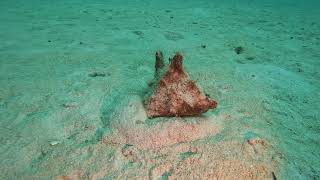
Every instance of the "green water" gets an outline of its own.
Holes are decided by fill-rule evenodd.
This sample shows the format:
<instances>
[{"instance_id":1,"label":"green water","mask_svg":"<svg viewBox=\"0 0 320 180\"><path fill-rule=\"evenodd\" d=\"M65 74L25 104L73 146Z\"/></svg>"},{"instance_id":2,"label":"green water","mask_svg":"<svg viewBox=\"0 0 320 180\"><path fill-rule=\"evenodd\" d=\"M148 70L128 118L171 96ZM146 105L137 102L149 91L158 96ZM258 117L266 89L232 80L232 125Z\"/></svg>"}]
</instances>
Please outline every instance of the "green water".
<instances>
[{"instance_id":1,"label":"green water","mask_svg":"<svg viewBox=\"0 0 320 180\"><path fill-rule=\"evenodd\" d=\"M320 173L320 32L320 1L274 0L228 0L224 1L212 0L156 1L116 0L64 0L1 0L0 8L0 179L57 179L61 178L80 179L232 179L236 177L247 179L272 178L272 171L278 179L320 179ZM157 50L163 50L166 59L180 51L185 57L184 65L190 76L212 98L218 101L218 108L200 117L147 119L141 100L149 90L148 84L154 77L154 55ZM250 145L246 142L254 139L263 140L265 144ZM241 46L241 52L235 52Z\"/></svg>"}]
</instances>

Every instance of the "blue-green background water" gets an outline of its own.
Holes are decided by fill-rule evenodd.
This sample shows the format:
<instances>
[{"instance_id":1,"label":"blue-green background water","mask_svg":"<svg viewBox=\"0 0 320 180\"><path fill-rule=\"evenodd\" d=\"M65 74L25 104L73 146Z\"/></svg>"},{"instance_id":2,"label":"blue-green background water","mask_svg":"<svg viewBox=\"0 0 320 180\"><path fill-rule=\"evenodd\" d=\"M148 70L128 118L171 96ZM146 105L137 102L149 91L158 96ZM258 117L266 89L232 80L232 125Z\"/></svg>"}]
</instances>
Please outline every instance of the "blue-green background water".
<instances>
[{"instance_id":1,"label":"blue-green background water","mask_svg":"<svg viewBox=\"0 0 320 180\"><path fill-rule=\"evenodd\" d=\"M159 177L185 179L179 172L201 174L193 179L207 179L206 172L213 168L214 177L227 178L238 177L232 166L224 166L229 159L268 166L267 175L273 171L279 179L319 179L320 173L320 92L320 1L274 0L230 0L222 1L212 0L156 1L60 0L56 1L18 0L1 0L0 5L0 144L0 179L55 179L65 175L74 179L141 179L145 178L156 179L159 170ZM143 108L139 103L148 89L148 82L153 79L154 54L157 49L164 51L166 58L179 51L185 55L185 66L191 78L196 80L203 90L219 102L218 109L206 114L206 118L185 119L173 118L147 119L143 114ZM156 129L155 136L166 134L165 127L182 127L196 122L199 126L199 134L185 135L186 141L168 144L172 139L161 136L165 145L156 151L145 144L152 144L147 132ZM252 151L246 141L255 138L263 139L267 145L266 149ZM202 168L181 170L188 156L198 158ZM135 159L128 159L122 152L128 148L134 148ZM202 135L207 129L202 125L208 123L219 130ZM194 147L203 155L189 151L180 152L183 146ZM90 77L91 72L104 73L103 77ZM234 49L241 46L245 50L240 54L235 53ZM262 178L256 170L254 175L246 178ZM219 167L228 173L232 176L222 176ZM169 164L163 173L160 169L163 164ZM243 172L242 165L235 168ZM113 139L110 146L109 139Z\"/></svg>"}]
</instances>

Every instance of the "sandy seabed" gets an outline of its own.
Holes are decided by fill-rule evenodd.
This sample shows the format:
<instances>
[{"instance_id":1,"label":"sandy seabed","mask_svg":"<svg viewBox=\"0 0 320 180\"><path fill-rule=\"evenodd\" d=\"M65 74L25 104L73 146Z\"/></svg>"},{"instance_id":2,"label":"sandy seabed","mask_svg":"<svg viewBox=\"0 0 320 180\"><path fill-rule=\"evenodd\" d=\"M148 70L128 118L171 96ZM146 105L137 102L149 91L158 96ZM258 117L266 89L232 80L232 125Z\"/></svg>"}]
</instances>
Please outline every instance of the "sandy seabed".
<instances>
[{"instance_id":1,"label":"sandy seabed","mask_svg":"<svg viewBox=\"0 0 320 180\"><path fill-rule=\"evenodd\" d=\"M0 179L267 179L320 179L320 135L320 73L320 29L319 2L309 0L304 2L281 0L276 2L263 0L259 1L248 0L206 1L88 1L36 1L5 0L0 2L0 144ZM149 90L148 84L154 77L154 52L161 49L168 60L177 50L185 56L185 67L192 79L212 98L218 101L218 108L198 117L147 119L142 103L143 97ZM243 48L238 54L234 51L237 47Z\"/></svg>"}]
</instances>

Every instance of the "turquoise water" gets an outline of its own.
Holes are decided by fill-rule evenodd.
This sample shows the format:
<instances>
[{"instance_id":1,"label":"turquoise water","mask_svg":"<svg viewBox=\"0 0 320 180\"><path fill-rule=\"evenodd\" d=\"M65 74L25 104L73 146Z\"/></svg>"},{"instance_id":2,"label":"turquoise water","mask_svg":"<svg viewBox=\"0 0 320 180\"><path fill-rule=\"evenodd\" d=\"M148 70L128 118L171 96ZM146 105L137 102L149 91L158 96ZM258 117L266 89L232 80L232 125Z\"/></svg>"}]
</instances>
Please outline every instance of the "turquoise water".
<instances>
[{"instance_id":1,"label":"turquoise water","mask_svg":"<svg viewBox=\"0 0 320 180\"><path fill-rule=\"evenodd\" d=\"M0 5L0 143L0 179L196 179L262 179L266 178L289 179L320 179L320 173L320 73L320 1L274 0L228 0L224 1L210 0L159 1L71 0L67 1L33 0L1 0ZM184 65L190 76L212 98L218 101L218 108L198 117L148 119L141 101L150 90L148 86L154 75L154 54L159 49L163 51L166 59L173 56L175 52L181 52L185 58Z\"/></svg>"}]
</instances>

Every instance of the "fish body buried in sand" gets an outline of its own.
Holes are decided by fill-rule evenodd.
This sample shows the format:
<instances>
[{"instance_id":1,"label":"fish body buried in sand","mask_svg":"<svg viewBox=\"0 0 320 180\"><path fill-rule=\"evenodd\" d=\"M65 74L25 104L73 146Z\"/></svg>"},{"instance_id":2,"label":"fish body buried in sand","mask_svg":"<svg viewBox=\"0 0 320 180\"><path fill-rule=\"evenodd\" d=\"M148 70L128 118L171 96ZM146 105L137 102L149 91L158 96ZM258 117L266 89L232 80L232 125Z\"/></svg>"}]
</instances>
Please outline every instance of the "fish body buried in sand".
<instances>
[{"instance_id":1,"label":"fish body buried in sand","mask_svg":"<svg viewBox=\"0 0 320 180\"><path fill-rule=\"evenodd\" d=\"M149 96L145 102L148 117L159 117L182 116L196 116L206 112L210 109L215 109L217 106L217 102L208 98L197 86L195 82L189 79L188 75L185 71L183 67L183 57L181 53L177 53L174 57L169 59L170 63L168 67L165 67L163 60L163 55L161 51L156 52L155 75L155 79L156 81L153 85L153 93Z\"/></svg>"}]
</instances>

